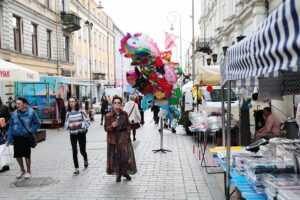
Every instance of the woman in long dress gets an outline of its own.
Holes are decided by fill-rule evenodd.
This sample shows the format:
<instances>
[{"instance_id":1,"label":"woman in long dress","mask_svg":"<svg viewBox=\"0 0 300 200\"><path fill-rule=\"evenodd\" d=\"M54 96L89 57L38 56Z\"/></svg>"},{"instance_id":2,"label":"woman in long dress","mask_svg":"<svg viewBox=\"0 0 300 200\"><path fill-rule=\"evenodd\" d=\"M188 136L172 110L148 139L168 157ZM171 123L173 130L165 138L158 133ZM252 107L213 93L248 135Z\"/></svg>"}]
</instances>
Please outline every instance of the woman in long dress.
<instances>
[{"instance_id":1,"label":"woman in long dress","mask_svg":"<svg viewBox=\"0 0 300 200\"><path fill-rule=\"evenodd\" d=\"M132 143L130 137L130 125L129 121L128 114L121 109L122 105L122 98L115 95L112 101L113 107L112 112L108 113L106 116L104 127L107 134L107 174L116 174L116 182L121 182L121 176L124 176L129 182L131 179L130 175L134 175L137 171L135 158Z\"/></svg>"}]
</instances>

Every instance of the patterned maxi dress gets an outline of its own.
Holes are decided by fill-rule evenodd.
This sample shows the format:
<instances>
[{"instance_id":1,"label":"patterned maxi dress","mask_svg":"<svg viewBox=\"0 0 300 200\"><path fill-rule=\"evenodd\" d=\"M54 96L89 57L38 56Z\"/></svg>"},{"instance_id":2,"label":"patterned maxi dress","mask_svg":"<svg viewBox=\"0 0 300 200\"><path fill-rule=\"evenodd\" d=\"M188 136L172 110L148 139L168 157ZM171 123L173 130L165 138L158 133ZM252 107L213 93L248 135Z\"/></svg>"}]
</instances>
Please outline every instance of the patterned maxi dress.
<instances>
[{"instance_id":1,"label":"patterned maxi dress","mask_svg":"<svg viewBox=\"0 0 300 200\"><path fill-rule=\"evenodd\" d=\"M122 111L119 113L112 111L106 115L105 124L105 130L107 133L107 166L106 170L107 174L116 174L120 176L123 175L129 174L131 175L137 173L136 163L132 143L130 137L130 125L127 112ZM119 123L116 128L112 127L112 123L116 121Z\"/></svg>"}]
</instances>

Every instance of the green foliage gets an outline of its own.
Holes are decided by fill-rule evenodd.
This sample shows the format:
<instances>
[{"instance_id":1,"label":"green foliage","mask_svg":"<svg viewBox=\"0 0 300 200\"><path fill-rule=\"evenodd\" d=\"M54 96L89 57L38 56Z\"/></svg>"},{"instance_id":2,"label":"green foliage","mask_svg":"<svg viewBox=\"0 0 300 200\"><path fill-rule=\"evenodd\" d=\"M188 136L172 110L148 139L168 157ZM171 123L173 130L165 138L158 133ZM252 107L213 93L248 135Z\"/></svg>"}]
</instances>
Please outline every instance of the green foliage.
<instances>
[{"instance_id":1,"label":"green foliage","mask_svg":"<svg viewBox=\"0 0 300 200\"><path fill-rule=\"evenodd\" d=\"M184 126L185 127L187 127L191 125L191 122L189 120L189 112L192 112L190 111L185 111L181 113L180 118L178 122L180 124Z\"/></svg>"}]
</instances>

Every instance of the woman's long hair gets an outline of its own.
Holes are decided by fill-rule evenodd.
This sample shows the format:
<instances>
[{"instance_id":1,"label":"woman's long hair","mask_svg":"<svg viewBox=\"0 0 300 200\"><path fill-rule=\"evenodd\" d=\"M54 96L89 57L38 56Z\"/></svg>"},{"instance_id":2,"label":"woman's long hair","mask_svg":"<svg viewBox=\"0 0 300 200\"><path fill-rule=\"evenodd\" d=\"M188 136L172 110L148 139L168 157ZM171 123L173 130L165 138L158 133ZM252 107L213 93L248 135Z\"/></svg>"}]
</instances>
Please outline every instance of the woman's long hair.
<instances>
[{"instance_id":1,"label":"woman's long hair","mask_svg":"<svg viewBox=\"0 0 300 200\"><path fill-rule=\"evenodd\" d=\"M78 99L74 96L73 96L69 98L68 101L68 112L71 112L72 111L72 107L71 109L69 102L70 99L74 99L76 101L75 110L75 111L79 111L80 107L79 108L79 103Z\"/></svg>"}]
</instances>

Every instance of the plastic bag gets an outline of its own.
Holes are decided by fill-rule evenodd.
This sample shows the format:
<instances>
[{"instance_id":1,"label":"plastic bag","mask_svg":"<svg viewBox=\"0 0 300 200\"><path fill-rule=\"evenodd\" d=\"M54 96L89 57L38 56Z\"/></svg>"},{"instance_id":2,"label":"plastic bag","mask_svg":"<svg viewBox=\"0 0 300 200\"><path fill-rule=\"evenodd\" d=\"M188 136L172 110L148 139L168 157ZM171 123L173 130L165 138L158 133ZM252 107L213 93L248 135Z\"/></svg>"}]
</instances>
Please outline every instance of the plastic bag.
<instances>
[{"instance_id":1,"label":"plastic bag","mask_svg":"<svg viewBox=\"0 0 300 200\"><path fill-rule=\"evenodd\" d=\"M13 147L11 146L7 146L4 144L2 145L0 145L0 169L2 169L4 165L5 166L6 166L12 163L13 161Z\"/></svg>"}]
</instances>

